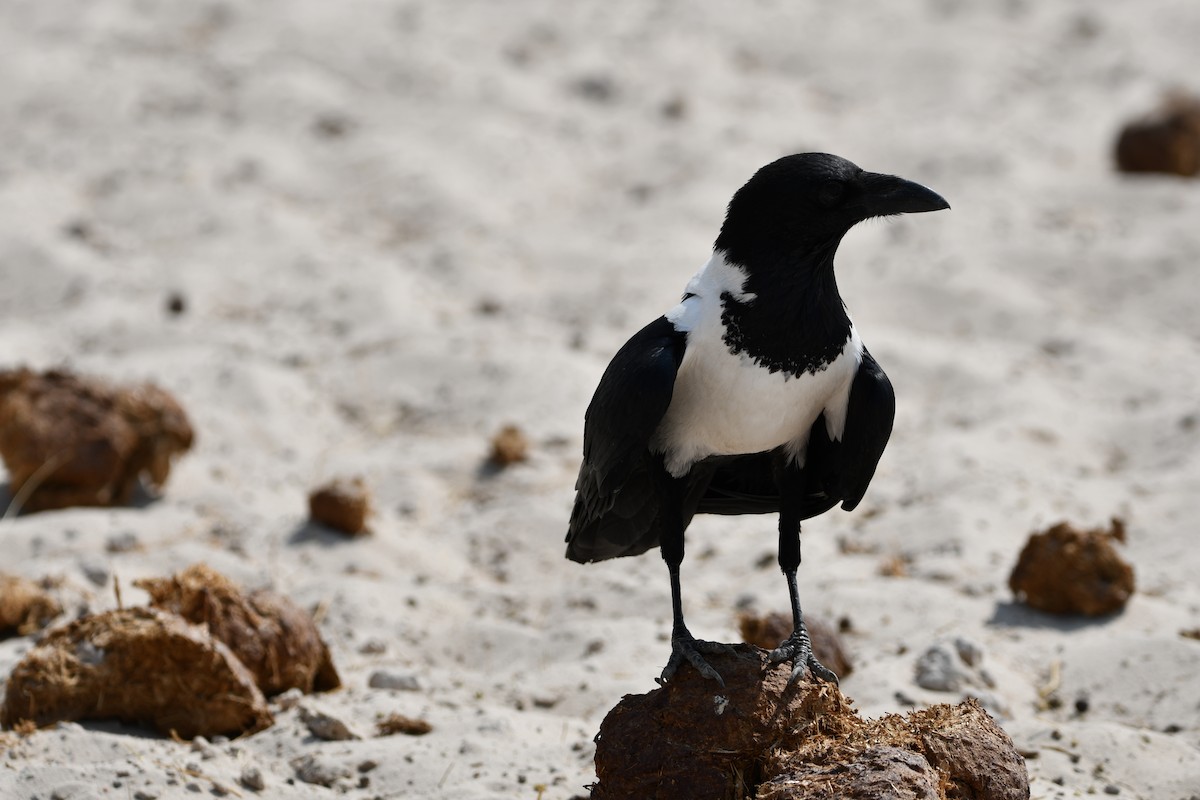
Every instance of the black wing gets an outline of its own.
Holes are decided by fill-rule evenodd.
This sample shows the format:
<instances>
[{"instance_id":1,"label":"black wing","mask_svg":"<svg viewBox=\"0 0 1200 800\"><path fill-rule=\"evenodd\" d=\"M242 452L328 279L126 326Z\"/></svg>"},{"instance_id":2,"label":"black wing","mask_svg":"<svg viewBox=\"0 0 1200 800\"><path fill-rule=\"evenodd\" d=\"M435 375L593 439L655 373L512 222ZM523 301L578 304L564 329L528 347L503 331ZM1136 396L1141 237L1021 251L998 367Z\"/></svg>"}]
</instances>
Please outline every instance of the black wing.
<instances>
[{"instance_id":1,"label":"black wing","mask_svg":"<svg viewBox=\"0 0 1200 800\"><path fill-rule=\"evenodd\" d=\"M844 510L853 510L863 498L890 437L895 415L895 395L889 379L868 351L864 349L863 358L852 386L844 431L840 442L829 442L829 454L817 453L820 462L816 466L822 470L821 481L827 492L839 499Z\"/></svg>"},{"instance_id":2,"label":"black wing","mask_svg":"<svg viewBox=\"0 0 1200 800\"><path fill-rule=\"evenodd\" d=\"M650 440L670 404L678 368L683 356L687 339L663 316L634 335L616 354L603 375L585 416L583 460L576 486L577 493L567 536L567 558L584 563L643 552L658 545L662 458L649 453Z\"/></svg>"},{"instance_id":3,"label":"black wing","mask_svg":"<svg viewBox=\"0 0 1200 800\"><path fill-rule=\"evenodd\" d=\"M863 498L890 436L895 415L895 397L890 381L872 356L866 350L850 391L845 427L840 441L832 441L828 435L824 415L818 417L811 432L805 460L804 475L805 496L802 501L802 519L817 516L840 502L844 510L853 510ZM779 511L779 492L775 472L777 453L773 452L735 457L719 464L697 509L697 513L723 514L772 513Z\"/></svg>"}]
</instances>

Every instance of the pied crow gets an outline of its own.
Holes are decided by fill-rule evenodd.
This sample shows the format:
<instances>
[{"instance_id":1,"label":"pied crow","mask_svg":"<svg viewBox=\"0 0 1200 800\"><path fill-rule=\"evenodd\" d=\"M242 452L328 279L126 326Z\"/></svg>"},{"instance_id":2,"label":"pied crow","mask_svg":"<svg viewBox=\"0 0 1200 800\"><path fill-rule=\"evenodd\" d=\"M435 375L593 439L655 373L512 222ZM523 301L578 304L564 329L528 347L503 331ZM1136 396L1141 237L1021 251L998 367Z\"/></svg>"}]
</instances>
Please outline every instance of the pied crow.
<instances>
[{"instance_id":1,"label":"pied crow","mask_svg":"<svg viewBox=\"0 0 1200 800\"><path fill-rule=\"evenodd\" d=\"M793 681L807 669L818 679L836 682L837 677L813 656L797 593L801 521L840 505L850 511L861 501L891 433L896 402L888 377L865 347L840 297L834 273L834 256L842 237L857 223L873 217L948 209L948 202L928 188L894 176L867 172L841 157L821 153L788 155L760 169L732 198L710 259L688 284L679 304L634 335L616 354L603 375L585 415L583 455L567 537L567 557L580 563L637 555L658 546L669 570L673 611L672 652L659 680L668 681L684 661L723 685L723 680L703 657L729 646L694 638L684 623L680 584L685 530L695 514L778 514L778 562L787 580L794 632L770 654L772 663L791 661Z\"/></svg>"}]
</instances>

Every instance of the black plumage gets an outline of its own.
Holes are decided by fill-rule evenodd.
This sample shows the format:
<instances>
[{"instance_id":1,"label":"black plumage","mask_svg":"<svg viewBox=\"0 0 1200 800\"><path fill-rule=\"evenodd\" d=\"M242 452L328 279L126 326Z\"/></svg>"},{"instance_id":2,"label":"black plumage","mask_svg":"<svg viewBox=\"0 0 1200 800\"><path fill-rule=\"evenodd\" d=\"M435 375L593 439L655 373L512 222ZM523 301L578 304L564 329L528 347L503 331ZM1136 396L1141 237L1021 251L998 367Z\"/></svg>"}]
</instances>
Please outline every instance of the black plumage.
<instances>
[{"instance_id":1,"label":"black plumage","mask_svg":"<svg viewBox=\"0 0 1200 800\"><path fill-rule=\"evenodd\" d=\"M891 433L896 401L888 377L861 343L837 289L832 260L843 235L857 222L872 217L949 208L942 198L927 188L892 176L864 172L846 160L826 154L798 154L767 165L733 196L711 260L691 282L679 306L640 330L613 356L585 415L584 452L567 539L567 558L587 562L640 554L659 546L670 571L674 617L671 658L662 676L667 680L685 659L716 681L721 679L702 657L725 646L694 639L684 624L679 579L686 528L695 514L779 514L779 564L787 579L796 630L772 655L775 661L793 660L795 677L806 668L827 681L837 678L813 658L796 591L800 523L837 505L851 511L862 499Z\"/></svg>"}]
</instances>

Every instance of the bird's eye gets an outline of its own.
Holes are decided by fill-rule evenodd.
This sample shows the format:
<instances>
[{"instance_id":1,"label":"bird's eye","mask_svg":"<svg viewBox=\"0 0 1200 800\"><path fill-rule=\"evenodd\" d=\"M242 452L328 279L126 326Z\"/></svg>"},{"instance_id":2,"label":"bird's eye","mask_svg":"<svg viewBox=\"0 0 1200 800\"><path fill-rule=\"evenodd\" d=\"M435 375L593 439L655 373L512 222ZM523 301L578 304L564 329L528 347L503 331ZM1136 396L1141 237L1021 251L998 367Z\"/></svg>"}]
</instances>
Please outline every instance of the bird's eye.
<instances>
[{"instance_id":1,"label":"bird's eye","mask_svg":"<svg viewBox=\"0 0 1200 800\"><path fill-rule=\"evenodd\" d=\"M818 199L821 205L825 207L832 207L838 205L844 198L846 191L846 187L843 181L836 180L827 180L821 185L818 195Z\"/></svg>"}]
</instances>

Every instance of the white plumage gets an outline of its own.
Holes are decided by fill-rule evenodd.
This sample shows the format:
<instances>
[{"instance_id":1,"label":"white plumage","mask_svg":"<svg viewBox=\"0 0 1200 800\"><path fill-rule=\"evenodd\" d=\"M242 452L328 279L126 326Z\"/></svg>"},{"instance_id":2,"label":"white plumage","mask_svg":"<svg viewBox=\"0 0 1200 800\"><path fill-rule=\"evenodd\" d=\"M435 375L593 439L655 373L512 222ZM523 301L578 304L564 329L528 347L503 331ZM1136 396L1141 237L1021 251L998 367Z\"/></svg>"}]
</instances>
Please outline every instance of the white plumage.
<instances>
[{"instance_id":1,"label":"white plumage","mask_svg":"<svg viewBox=\"0 0 1200 800\"><path fill-rule=\"evenodd\" d=\"M688 297L665 315L676 329L687 334L685 354L679 368L670 405L654 435L650 448L664 454L665 467L672 476L681 477L697 462L711 455L752 454L786 446L790 458L802 467L810 429L822 411L832 440L841 440L850 388L862 358L862 344L853 325L841 354L821 371L794 376L783 371L771 372L748 355L730 353L722 320L722 295L727 292L741 302L753 302L754 295L743 292L747 274L718 250L687 286Z\"/></svg>"}]
</instances>

